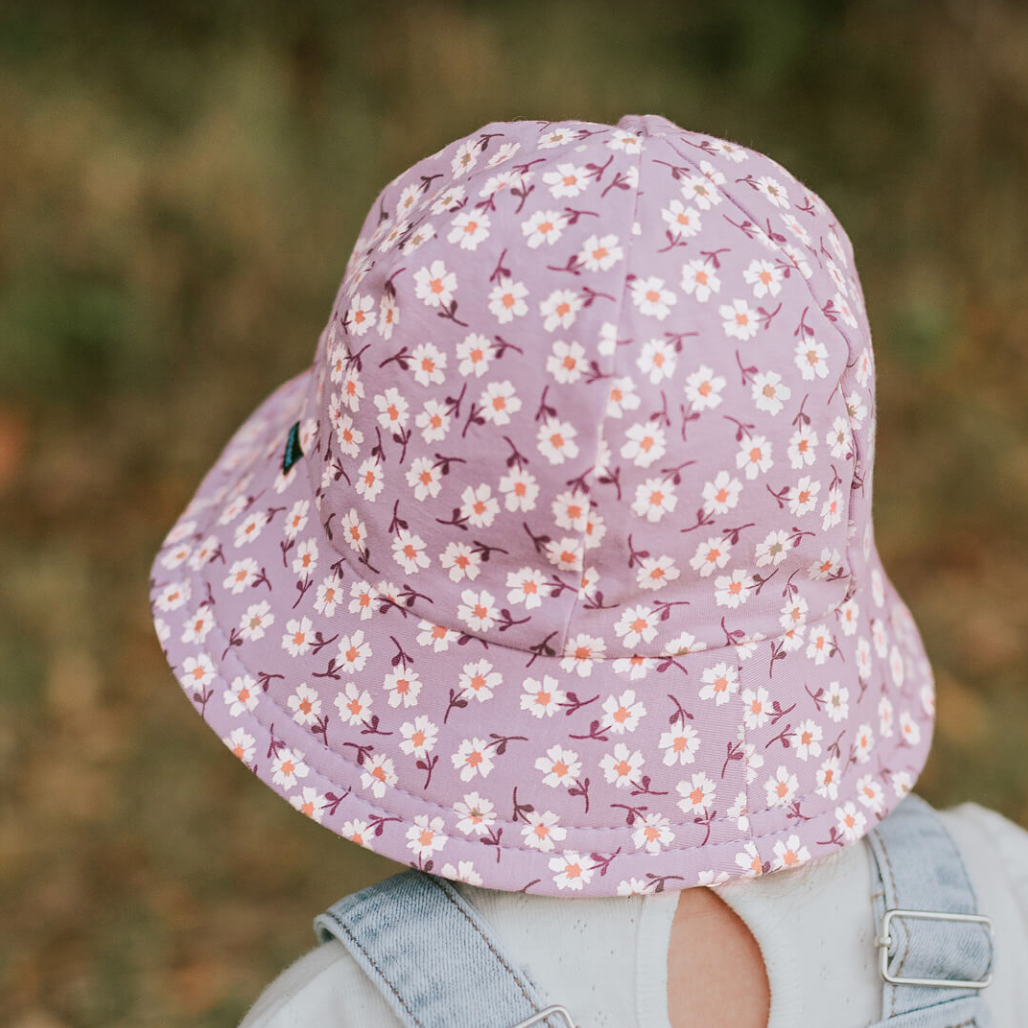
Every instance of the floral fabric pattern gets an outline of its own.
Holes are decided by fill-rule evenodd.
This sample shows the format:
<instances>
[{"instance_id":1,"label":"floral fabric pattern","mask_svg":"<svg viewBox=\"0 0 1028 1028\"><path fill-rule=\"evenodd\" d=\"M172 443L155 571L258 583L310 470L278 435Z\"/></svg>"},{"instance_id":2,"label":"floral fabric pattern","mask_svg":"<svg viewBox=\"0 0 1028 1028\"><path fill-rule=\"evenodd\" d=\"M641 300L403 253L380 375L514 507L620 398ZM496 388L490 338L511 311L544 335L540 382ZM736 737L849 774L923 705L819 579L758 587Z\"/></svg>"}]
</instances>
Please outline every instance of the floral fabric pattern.
<instances>
[{"instance_id":1,"label":"floral fabric pattern","mask_svg":"<svg viewBox=\"0 0 1028 1028\"><path fill-rule=\"evenodd\" d=\"M768 157L650 116L624 118L618 125L493 123L415 165L384 189L366 219L311 368L273 394L235 435L156 557L151 591L158 633L183 690L229 748L296 808L344 837L412 866L494 888L580 896L681 888L788 868L854 843L909 791L926 759L933 719L932 674L913 620L883 571L873 540L874 360L850 242L824 202ZM294 425L302 459L282 470Z\"/></svg>"}]
</instances>

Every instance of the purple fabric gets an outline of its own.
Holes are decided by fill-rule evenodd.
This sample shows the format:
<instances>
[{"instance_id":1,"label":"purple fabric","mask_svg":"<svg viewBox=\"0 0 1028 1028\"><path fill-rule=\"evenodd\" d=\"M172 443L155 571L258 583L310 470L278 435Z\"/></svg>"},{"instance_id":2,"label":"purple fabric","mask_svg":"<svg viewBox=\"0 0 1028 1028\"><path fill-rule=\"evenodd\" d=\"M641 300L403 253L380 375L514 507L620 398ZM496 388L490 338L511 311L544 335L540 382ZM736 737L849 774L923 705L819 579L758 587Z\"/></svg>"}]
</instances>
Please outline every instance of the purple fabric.
<instances>
[{"instance_id":1,"label":"purple fabric","mask_svg":"<svg viewBox=\"0 0 1028 1028\"><path fill-rule=\"evenodd\" d=\"M415 165L381 192L359 237L312 368L270 396L232 439L156 558L152 593L158 631L179 681L203 718L254 772L311 818L395 860L494 888L575 896L680 888L793 866L857 841L907 793L925 762L933 720L932 674L913 620L881 568L871 526L874 401L871 338L849 241L825 204L770 158L652 117L625 117L617 127L585 123L493 123ZM297 421L304 458L282 472L287 436Z\"/></svg>"}]
</instances>

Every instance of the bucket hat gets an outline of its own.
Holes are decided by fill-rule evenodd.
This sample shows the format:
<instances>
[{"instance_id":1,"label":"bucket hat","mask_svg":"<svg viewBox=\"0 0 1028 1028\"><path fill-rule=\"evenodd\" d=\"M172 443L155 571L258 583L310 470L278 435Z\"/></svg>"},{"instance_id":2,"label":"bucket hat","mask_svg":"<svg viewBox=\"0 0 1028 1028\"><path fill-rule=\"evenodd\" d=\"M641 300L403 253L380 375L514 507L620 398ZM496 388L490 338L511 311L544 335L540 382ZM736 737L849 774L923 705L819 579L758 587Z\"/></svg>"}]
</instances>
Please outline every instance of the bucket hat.
<instances>
[{"instance_id":1,"label":"bucket hat","mask_svg":"<svg viewBox=\"0 0 1028 1028\"><path fill-rule=\"evenodd\" d=\"M824 202L769 157L648 115L611 126L580 121L492 123L414 165L384 189L368 214L311 366L264 401L229 443L155 558L151 598L165 655L194 707L237 757L296 808L340 835L405 864L488 887L577 897L682 888L792 867L854 843L908 793L927 757L933 718L933 678L914 621L883 570L873 537L874 368L870 333L849 239Z\"/></svg>"}]
</instances>

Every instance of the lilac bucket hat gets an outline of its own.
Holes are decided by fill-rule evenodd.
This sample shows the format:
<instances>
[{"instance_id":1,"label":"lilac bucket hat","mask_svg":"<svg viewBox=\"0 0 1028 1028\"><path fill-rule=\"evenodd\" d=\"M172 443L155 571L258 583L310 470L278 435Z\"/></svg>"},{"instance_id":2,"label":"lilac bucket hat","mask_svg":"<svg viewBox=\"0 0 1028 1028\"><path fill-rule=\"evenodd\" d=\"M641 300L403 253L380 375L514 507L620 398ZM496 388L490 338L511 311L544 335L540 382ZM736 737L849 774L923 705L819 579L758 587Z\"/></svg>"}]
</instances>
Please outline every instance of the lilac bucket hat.
<instances>
[{"instance_id":1,"label":"lilac bucket hat","mask_svg":"<svg viewBox=\"0 0 1028 1028\"><path fill-rule=\"evenodd\" d=\"M933 718L932 674L913 620L881 567L871 525L874 401L870 334L848 239L824 203L775 162L756 152L649 117L626 117L616 127L584 122L491 124L420 162L386 187L366 219L312 366L269 397L234 436L154 561L151 602L168 659L195 708L235 754L296 808L341 835L398 861L489 887L576 897L681 888L792 867L857 841L908 792L926 760Z\"/></svg>"}]
</instances>

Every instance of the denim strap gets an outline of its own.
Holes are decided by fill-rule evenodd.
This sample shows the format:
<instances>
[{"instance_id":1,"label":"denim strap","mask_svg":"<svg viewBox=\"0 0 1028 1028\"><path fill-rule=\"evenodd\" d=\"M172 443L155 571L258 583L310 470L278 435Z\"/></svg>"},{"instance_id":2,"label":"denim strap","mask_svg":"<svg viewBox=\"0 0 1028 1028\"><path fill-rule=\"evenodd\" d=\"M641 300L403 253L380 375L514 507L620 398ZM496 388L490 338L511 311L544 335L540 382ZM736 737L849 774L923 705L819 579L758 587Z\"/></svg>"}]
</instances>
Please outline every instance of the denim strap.
<instances>
[{"instance_id":1,"label":"denim strap","mask_svg":"<svg viewBox=\"0 0 1028 1028\"><path fill-rule=\"evenodd\" d=\"M490 926L448 881L416 870L408 870L342 899L315 919L314 927L320 941L339 940L381 992L406 1028L509 1028L538 1014L547 1006L537 989L503 952ZM556 1016L538 1021L538 1028L563 1028L564 1023Z\"/></svg>"},{"instance_id":2,"label":"denim strap","mask_svg":"<svg viewBox=\"0 0 1028 1028\"><path fill-rule=\"evenodd\" d=\"M910 795L867 835L878 880L872 896L877 936L881 931L885 911L899 909L957 914L977 914L975 895L960 853L936 812L918 796ZM888 972L892 977L943 980L981 981L991 973L993 958L992 937L987 927L976 923L896 916L889 923ZM882 1021L875 1028L986 1028L991 1022L979 989L884 983Z\"/></svg>"}]
</instances>

